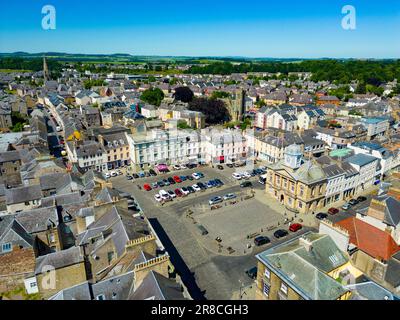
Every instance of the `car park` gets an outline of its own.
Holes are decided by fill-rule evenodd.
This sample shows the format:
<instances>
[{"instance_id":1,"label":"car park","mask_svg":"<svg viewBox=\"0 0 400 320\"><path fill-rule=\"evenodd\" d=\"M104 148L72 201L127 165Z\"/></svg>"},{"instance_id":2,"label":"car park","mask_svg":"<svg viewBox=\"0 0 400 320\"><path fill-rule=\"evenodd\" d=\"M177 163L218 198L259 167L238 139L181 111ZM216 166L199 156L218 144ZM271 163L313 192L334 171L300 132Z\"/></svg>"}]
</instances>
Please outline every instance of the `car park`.
<instances>
[{"instance_id":1,"label":"car park","mask_svg":"<svg viewBox=\"0 0 400 320\"><path fill-rule=\"evenodd\" d=\"M221 197L217 196L218 197L214 197L209 200L209 205L212 205L217 204L222 202L224 200Z\"/></svg>"},{"instance_id":2,"label":"car park","mask_svg":"<svg viewBox=\"0 0 400 320\"><path fill-rule=\"evenodd\" d=\"M316 216L317 219L322 220L328 217L329 216L325 213L320 212L320 214L319 212Z\"/></svg>"},{"instance_id":3,"label":"car park","mask_svg":"<svg viewBox=\"0 0 400 320\"><path fill-rule=\"evenodd\" d=\"M144 184L143 188L147 191L151 191L152 189L150 185L148 184Z\"/></svg>"},{"instance_id":4,"label":"car park","mask_svg":"<svg viewBox=\"0 0 400 320\"><path fill-rule=\"evenodd\" d=\"M224 195L223 199L225 200L229 200L233 199L237 197L234 193L231 193Z\"/></svg>"},{"instance_id":5,"label":"car park","mask_svg":"<svg viewBox=\"0 0 400 320\"><path fill-rule=\"evenodd\" d=\"M299 223L294 223L290 225L289 230L289 231L293 232L297 232L298 230L302 229L302 225Z\"/></svg>"},{"instance_id":6,"label":"car park","mask_svg":"<svg viewBox=\"0 0 400 320\"><path fill-rule=\"evenodd\" d=\"M328 212L329 214L334 215L340 212L339 211L337 208L332 208L334 207L330 208L329 207Z\"/></svg>"},{"instance_id":7,"label":"car park","mask_svg":"<svg viewBox=\"0 0 400 320\"><path fill-rule=\"evenodd\" d=\"M261 246L270 242L269 238L265 236L259 236L254 239L254 244L257 246Z\"/></svg>"},{"instance_id":8,"label":"car park","mask_svg":"<svg viewBox=\"0 0 400 320\"><path fill-rule=\"evenodd\" d=\"M234 172L232 175L233 178L237 180L241 180L242 179L242 175L238 173Z\"/></svg>"},{"instance_id":9,"label":"car park","mask_svg":"<svg viewBox=\"0 0 400 320\"><path fill-rule=\"evenodd\" d=\"M274 237L278 239L284 237L288 235L288 232L286 230L280 229L274 232Z\"/></svg>"}]
</instances>

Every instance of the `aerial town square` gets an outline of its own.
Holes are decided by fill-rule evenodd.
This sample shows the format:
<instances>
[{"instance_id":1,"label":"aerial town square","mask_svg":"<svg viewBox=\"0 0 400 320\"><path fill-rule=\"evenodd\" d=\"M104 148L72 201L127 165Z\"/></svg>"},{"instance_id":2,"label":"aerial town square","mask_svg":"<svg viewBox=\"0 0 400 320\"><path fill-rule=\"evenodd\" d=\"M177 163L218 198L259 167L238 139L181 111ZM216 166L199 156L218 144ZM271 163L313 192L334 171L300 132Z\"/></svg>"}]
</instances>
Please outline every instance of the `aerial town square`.
<instances>
[{"instance_id":1,"label":"aerial town square","mask_svg":"<svg viewBox=\"0 0 400 320\"><path fill-rule=\"evenodd\" d=\"M9 2L2 10L0 28L0 300L233 300L399 300L400 291L400 43L394 34L399 28L400 4L392 1L305 1L280 3L252 0L235 8L227 1L205 1L200 7L181 1L145 3L122 1L106 2L53 0L47 4L35 0L24 6ZM164 310L161 303L155 311L185 313L185 308Z\"/></svg>"}]
</instances>

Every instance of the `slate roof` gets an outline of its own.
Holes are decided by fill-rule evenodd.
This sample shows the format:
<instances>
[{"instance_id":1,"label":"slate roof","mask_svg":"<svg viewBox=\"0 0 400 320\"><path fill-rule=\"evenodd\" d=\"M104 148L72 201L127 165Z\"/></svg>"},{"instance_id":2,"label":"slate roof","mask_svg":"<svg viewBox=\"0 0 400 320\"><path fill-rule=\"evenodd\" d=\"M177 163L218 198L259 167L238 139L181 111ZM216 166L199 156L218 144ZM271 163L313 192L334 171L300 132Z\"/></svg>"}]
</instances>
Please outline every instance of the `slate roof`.
<instances>
[{"instance_id":1,"label":"slate roof","mask_svg":"<svg viewBox=\"0 0 400 320\"><path fill-rule=\"evenodd\" d=\"M60 291L56 294L53 296L48 299L50 300L90 300L92 299L91 295L90 286L88 282L86 280L86 282L64 289Z\"/></svg>"},{"instance_id":2,"label":"slate roof","mask_svg":"<svg viewBox=\"0 0 400 320\"><path fill-rule=\"evenodd\" d=\"M340 251L332 239L327 235L325 235L309 232L304 235L308 240L311 245L310 251L302 244L299 237L267 250L257 255L256 257L296 291L305 299L316 300L334 300L348 291L338 282L326 274L348 262L348 258Z\"/></svg>"},{"instance_id":3,"label":"slate roof","mask_svg":"<svg viewBox=\"0 0 400 320\"><path fill-rule=\"evenodd\" d=\"M160 300L185 300L185 297L183 295L182 290L180 285L174 281L163 276L157 272L151 270L146 276L141 284L129 298L129 300L143 300L147 299Z\"/></svg>"},{"instance_id":4,"label":"slate roof","mask_svg":"<svg viewBox=\"0 0 400 320\"><path fill-rule=\"evenodd\" d=\"M377 158L372 156L360 153L358 154L357 154L347 158L346 159L345 161L359 166L364 166L372 162L377 160Z\"/></svg>"},{"instance_id":5,"label":"slate roof","mask_svg":"<svg viewBox=\"0 0 400 320\"><path fill-rule=\"evenodd\" d=\"M30 234L48 230L48 226L57 227L58 223L57 207L47 207L45 208L39 208L32 210L28 211L24 211L16 215L16 219L24 228Z\"/></svg>"},{"instance_id":6,"label":"slate roof","mask_svg":"<svg viewBox=\"0 0 400 320\"><path fill-rule=\"evenodd\" d=\"M103 280L92 285L93 298L95 298L100 295L104 295L106 300L127 300L129 296L134 290L134 272L133 271L120 275L114 276Z\"/></svg>"},{"instance_id":7,"label":"slate roof","mask_svg":"<svg viewBox=\"0 0 400 320\"><path fill-rule=\"evenodd\" d=\"M31 185L29 186L25 186L16 188L8 189L6 191L6 204L8 205L21 203L27 201L37 200L42 198L42 193L40 185Z\"/></svg>"},{"instance_id":8,"label":"slate roof","mask_svg":"<svg viewBox=\"0 0 400 320\"><path fill-rule=\"evenodd\" d=\"M35 272L36 275L42 273L43 267L47 265L53 266L55 269L59 269L83 262L84 258L82 253L80 247L71 247L71 248L59 251L42 256L39 256L36 261L36 265Z\"/></svg>"}]
</instances>

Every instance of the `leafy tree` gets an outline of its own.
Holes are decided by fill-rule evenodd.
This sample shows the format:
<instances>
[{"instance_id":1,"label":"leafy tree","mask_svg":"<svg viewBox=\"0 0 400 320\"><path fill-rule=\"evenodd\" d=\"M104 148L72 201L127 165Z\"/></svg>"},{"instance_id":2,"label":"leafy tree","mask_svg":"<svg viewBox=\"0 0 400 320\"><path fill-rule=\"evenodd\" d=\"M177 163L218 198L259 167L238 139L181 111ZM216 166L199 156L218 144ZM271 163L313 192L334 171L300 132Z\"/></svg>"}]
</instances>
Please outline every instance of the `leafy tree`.
<instances>
[{"instance_id":1,"label":"leafy tree","mask_svg":"<svg viewBox=\"0 0 400 320\"><path fill-rule=\"evenodd\" d=\"M151 88L146 90L145 90L140 97L142 101L146 102L153 105L160 106L161 102L164 98L164 93L158 88Z\"/></svg>"},{"instance_id":2,"label":"leafy tree","mask_svg":"<svg viewBox=\"0 0 400 320\"><path fill-rule=\"evenodd\" d=\"M189 104L189 110L201 112L205 115L205 122L208 124L220 124L230 120L230 116L228 110L225 105L225 103L221 100L216 99L198 98L194 98Z\"/></svg>"},{"instance_id":3,"label":"leafy tree","mask_svg":"<svg viewBox=\"0 0 400 320\"><path fill-rule=\"evenodd\" d=\"M86 80L83 82L85 90L86 89L91 89L92 87L101 86L105 85L105 81L100 79L96 80L92 79L94 80Z\"/></svg>"},{"instance_id":4,"label":"leafy tree","mask_svg":"<svg viewBox=\"0 0 400 320\"><path fill-rule=\"evenodd\" d=\"M174 98L177 100L187 103L193 100L194 94L192 90L188 87L182 86L184 87L179 87L175 89Z\"/></svg>"},{"instance_id":5,"label":"leafy tree","mask_svg":"<svg viewBox=\"0 0 400 320\"><path fill-rule=\"evenodd\" d=\"M191 127L183 120L179 120L177 126L180 129L191 129Z\"/></svg>"},{"instance_id":6,"label":"leafy tree","mask_svg":"<svg viewBox=\"0 0 400 320\"><path fill-rule=\"evenodd\" d=\"M230 97L230 94L228 92L222 91L214 91L211 96L212 99L222 99Z\"/></svg>"}]
</instances>

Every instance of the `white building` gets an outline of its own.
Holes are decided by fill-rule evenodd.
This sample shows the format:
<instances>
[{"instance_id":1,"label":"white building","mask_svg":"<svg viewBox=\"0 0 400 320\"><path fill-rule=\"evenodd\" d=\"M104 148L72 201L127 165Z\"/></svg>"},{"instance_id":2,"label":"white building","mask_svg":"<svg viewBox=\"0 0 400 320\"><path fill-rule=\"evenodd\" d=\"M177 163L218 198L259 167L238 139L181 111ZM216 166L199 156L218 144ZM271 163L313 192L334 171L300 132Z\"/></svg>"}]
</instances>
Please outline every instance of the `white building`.
<instances>
[{"instance_id":1,"label":"white building","mask_svg":"<svg viewBox=\"0 0 400 320\"><path fill-rule=\"evenodd\" d=\"M357 183L357 187L356 192L366 189L371 186L375 183L377 179L376 180L377 174L379 177L379 171L378 167L379 163L379 159L375 157L361 153L349 157L345 161L347 162L356 169L359 173L359 177Z\"/></svg>"}]
</instances>

